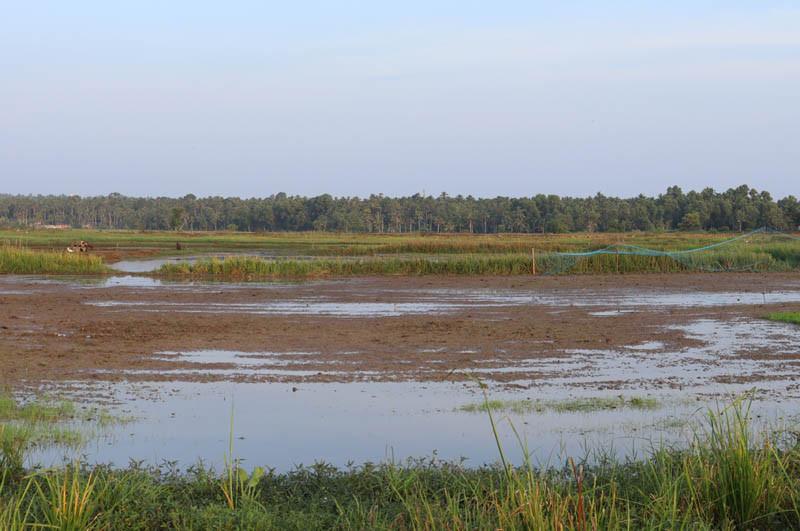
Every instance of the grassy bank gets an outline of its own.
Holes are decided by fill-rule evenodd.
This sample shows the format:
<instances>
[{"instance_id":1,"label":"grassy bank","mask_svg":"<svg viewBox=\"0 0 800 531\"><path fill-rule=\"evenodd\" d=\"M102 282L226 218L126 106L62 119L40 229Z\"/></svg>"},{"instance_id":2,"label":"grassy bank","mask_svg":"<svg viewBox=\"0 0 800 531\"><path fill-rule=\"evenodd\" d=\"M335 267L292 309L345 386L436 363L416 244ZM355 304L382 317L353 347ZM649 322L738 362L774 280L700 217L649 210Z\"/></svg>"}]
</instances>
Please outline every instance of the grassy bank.
<instances>
[{"instance_id":1,"label":"grassy bank","mask_svg":"<svg viewBox=\"0 0 800 531\"><path fill-rule=\"evenodd\" d=\"M135 464L124 470L81 465L37 471L24 470L3 455L0 465L0 528L14 530L41 526L59 529L573 529L784 529L800 527L800 448L766 436L755 438L749 429L747 408L740 404L708 415L707 428L687 450L655 449L645 460L620 463L609 461L587 467L567 462L563 468L538 469L529 464L471 468L430 460L398 464L365 465L341 470L321 464L280 474L257 468L241 469L233 462L219 473L199 465L183 472L172 467L144 468Z\"/></svg>"},{"instance_id":2,"label":"grassy bank","mask_svg":"<svg viewBox=\"0 0 800 531\"><path fill-rule=\"evenodd\" d=\"M55 252L39 251L23 248L6 246L0 248L0 274L101 274L108 273L109 269L104 265L100 257L78 253Z\"/></svg>"},{"instance_id":3,"label":"grassy bank","mask_svg":"<svg viewBox=\"0 0 800 531\"><path fill-rule=\"evenodd\" d=\"M767 316L768 319L774 321L796 324L800 325L800 312L775 312L777 313L772 313Z\"/></svg>"}]
</instances>

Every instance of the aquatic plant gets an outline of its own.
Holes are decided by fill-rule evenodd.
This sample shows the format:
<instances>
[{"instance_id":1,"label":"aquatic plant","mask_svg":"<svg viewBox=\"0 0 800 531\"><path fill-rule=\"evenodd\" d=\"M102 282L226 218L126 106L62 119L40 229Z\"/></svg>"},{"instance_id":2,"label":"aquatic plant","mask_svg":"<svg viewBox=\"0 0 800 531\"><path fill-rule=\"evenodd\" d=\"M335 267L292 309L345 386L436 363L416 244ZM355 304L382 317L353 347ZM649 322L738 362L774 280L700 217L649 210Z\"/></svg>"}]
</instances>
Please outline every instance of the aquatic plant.
<instances>
[{"instance_id":1,"label":"aquatic plant","mask_svg":"<svg viewBox=\"0 0 800 531\"><path fill-rule=\"evenodd\" d=\"M656 409L661 406L657 399L650 397L626 397L621 395L617 397L597 397L575 398L559 400L498 400L494 399L460 406L457 410L473 413L484 413L488 411L509 412L517 414L551 411L559 413L588 412L617 409L628 409L649 410Z\"/></svg>"},{"instance_id":2,"label":"aquatic plant","mask_svg":"<svg viewBox=\"0 0 800 531\"><path fill-rule=\"evenodd\" d=\"M103 409L95 408L78 410L73 403L62 400L49 400L41 398L22 401L7 392L0 392L0 445L4 450L4 455L13 455L11 449L16 447L21 451L30 446L54 446L79 447L89 439L95 427L102 428L108 425L127 422L131 419L113 415Z\"/></svg>"},{"instance_id":3,"label":"aquatic plant","mask_svg":"<svg viewBox=\"0 0 800 531\"><path fill-rule=\"evenodd\" d=\"M795 324L800 324L800 312L775 312L767 315L767 319L774 321Z\"/></svg>"}]
</instances>

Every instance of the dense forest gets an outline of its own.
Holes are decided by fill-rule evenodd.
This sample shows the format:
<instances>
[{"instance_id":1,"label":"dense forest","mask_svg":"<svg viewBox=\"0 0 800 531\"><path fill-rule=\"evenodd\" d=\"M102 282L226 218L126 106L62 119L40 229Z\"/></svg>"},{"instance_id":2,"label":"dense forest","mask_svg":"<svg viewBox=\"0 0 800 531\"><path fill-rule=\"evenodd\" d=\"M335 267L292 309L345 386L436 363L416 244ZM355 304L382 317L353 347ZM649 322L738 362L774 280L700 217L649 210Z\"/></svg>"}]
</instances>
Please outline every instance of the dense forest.
<instances>
[{"instance_id":1,"label":"dense forest","mask_svg":"<svg viewBox=\"0 0 800 531\"><path fill-rule=\"evenodd\" d=\"M418 195L395 198L373 195L368 198L320 196L312 197L288 196L282 192L268 197L247 199L215 197L150 198L128 197L117 194L96 197L62 196L0 195L0 226L22 226L61 225L110 229L175 230L306 231L312 230L358 232L470 232L476 233L662 230L696 230L741 231L767 226L779 229L797 229L800 224L800 205L794 196L775 201L770 194L744 185L721 193L710 189L685 193L677 186L656 197L615 198L602 195L580 198L540 195L519 198L499 197L486 199L442 194L437 197Z\"/></svg>"}]
</instances>

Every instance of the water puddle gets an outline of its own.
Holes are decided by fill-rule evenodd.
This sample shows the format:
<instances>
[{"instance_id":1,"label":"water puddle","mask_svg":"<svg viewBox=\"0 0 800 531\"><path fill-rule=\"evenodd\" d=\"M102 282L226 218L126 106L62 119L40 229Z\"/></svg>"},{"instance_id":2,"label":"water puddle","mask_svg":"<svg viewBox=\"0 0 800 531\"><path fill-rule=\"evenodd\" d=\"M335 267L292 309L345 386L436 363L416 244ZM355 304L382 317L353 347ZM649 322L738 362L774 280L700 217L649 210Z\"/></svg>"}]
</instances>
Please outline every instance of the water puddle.
<instances>
[{"instance_id":1,"label":"water puddle","mask_svg":"<svg viewBox=\"0 0 800 531\"><path fill-rule=\"evenodd\" d=\"M163 287L161 280L153 278L140 276L124 275L126 276L114 276L101 280L103 281L97 284L101 287L126 287L149 288Z\"/></svg>"},{"instance_id":2,"label":"water puddle","mask_svg":"<svg viewBox=\"0 0 800 531\"><path fill-rule=\"evenodd\" d=\"M764 295L749 293L667 293L650 294L644 293L616 298L605 298L575 299L567 295L557 297L524 295L505 295L498 293L465 292L460 291L446 295L442 292L436 296L409 292L408 296L393 302L341 301L336 300L336 295L251 303L212 303L106 300L85 303L96 306L152 312L179 311L189 313L241 313L261 315L279 314L288 315L320 315L342 317L389 317L420 314L444 314L466 311L472 308L501 308L510 306L543 305L563 308L567 306L617 306L617 309L592 311L591 315L599 317L615 316L653 307L708 307L738 304L748 305L764 303ZM768 295L766 299L768 303L800 301L800 292L776 292ZM161 286L158 280L132 280L138 277L116 277L117 285L130 285L142 287Z\"/></svg>"},{"instance_id":3,"label":"water puddle","mask_svg":"<svg viewBox=\"0 0 800 531\"><path fill-rule=\"evenodd\" d=\"M662 350L664 347L664 343L657 341L650 341L646 342L636 345L632 345L625 347L631 350L642 350L647 351L658 350Z\"/></svg>"},{"instance_id":4,"label":"water puddle","mask_svg":"<svg viewBox=\"0 0 800 531\"><path fill-rule=\"evenodd\" d=\"M164 362L175 366L153 369L136 369L105 371L93 370L92 374L112 374L143 377L167 377L177 379L190 379L200 377L225 377L229 379L244 379L255 380L269 378L274 381L285 377L334 376L348 377L357 380L379 375L379 372L347 369L353 364L346 358L354 353L342 353L341 359L323 361L316 358L320 353L304 352L245 352L222 350L201 350L182 352L161 352L150 358L155 361ZM314 369L308 370L297 368L313 364ZM325 370L320 370L321 365Z\"/></svg>"},{"instance_id":5,"label":"water puddle","mask_svg":"<svg viewBox=\"0 0 800 531\"><path fill-rule=\"evenodd\" d=\"M616 315L647 307L672 307L676 308L693 307L708 307L742 305L757 305L796 302L800 302L800 291L748 292L704 292L700 291L684 292L667 292L635 291L627 293L623 289L621 294L595 293L589 295L564 293L555 296L537 297L536 301L542 304L559 306L570 305L588 307L595 306L617 308L616 310L596 312L592 315Z\"/></svg>"},{"instance_id":6,"label":"water puddle","mask_svg":"<svg viewBox=\"0 0 800 531\"><path fill-rule=\"evenodd\" d=\"M699 341L699 346L670 351L662 342L652 341L616 350L576 349L564 351L569 355L566 366L560 359L553 362L565 368L561 373L533 383L538 387L566 386L587 389L642 390L671 389L680 392L691 392L709 395L739 393L754 389L760 394L784 398L800 398L800 390L795 383L800 376L800 328L762 320L739 319L731 321L705 319L686 325L670 327L685 333L687 337ZM520 380L519 384L531 384Z\"/></svg>"},{"instance_id":7,"label":"water puddle","mask_svg":"<svg viewBox=\"0 0 800 531\"><path fill-rule=\"evenodd\" d=\"M459 302L433 301L405 302L338 302L323 300L315 298L261 302L257 303L210 303L143 301L122 301L114 300L85 302L93 306L152 312L178 311L188 313L240 313L260 315L280 314L285 315L319 315L339 317L390 317L420 314L443 314L467 310L474 307L476 303L467 301ZM484 302L482 306L502 307L502 303Z\"/></svg>"}]
</instances>

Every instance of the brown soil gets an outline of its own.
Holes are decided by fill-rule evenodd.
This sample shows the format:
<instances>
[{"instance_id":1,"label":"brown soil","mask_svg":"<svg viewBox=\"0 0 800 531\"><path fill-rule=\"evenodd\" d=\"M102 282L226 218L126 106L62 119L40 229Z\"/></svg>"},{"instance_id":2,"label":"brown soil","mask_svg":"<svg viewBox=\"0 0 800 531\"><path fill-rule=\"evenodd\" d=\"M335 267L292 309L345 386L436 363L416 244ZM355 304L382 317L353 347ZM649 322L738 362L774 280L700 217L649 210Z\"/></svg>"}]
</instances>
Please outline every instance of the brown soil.
<instances>
[{"instance_id":1,"label":"brown soil","mask_svg":"<svg viewBox=\"0 0 800 531\"><path fill-rule=\"evenodd\" d=\"M635 313L599 318L588 313L615 308L525 305L496 307L477 304L450 314L408 315L397 317L337 317L313 315L256 315L241 313L185 313L178 311L154 312L149 310L166 303L255 303L313 297L338 301L413 302L415 289L522 289L556 297L563 289L612 293L620 288L765 292L800 288L798 275L770 274L689 274L681 275L580 276L574 277L390 277L302 283L291 285L254 285L235 288L205 286L200 289L107 288L47 283L8 277L0 280L0 382L10 386L46 380L139 379L136 373L119 371L173 369L179 363L153 358L157 352L210 349L284 353L276 358L286 362L281 368L320 372L301 376L259 376L260 380L304 381L467 379L466 371L511 366L523 359L566 356L567 349L616 349L649 341L660 341L672 349L694 345L694 341L667 326L700 319L762 318L768 311L798 310L800 304L743 305L705 308L643 309ZM531 373L493 373L490 377L496 381L545 378L547 374ZM98 307L86 303L112 300L145 303L131 308ZM221 377L196 374L175 375L165 372L146 379L212 379ZM743 355L763 360L778 353L751 348ZM300 352L319 353L312 356L292 354ZM209 368L227 368L224 363Z\"/></svg>"}]
</instances>

